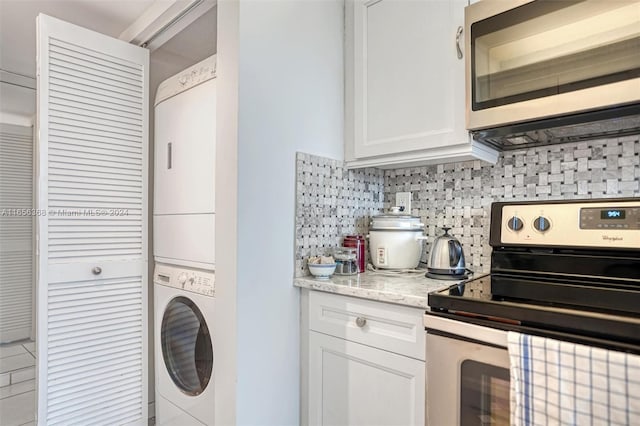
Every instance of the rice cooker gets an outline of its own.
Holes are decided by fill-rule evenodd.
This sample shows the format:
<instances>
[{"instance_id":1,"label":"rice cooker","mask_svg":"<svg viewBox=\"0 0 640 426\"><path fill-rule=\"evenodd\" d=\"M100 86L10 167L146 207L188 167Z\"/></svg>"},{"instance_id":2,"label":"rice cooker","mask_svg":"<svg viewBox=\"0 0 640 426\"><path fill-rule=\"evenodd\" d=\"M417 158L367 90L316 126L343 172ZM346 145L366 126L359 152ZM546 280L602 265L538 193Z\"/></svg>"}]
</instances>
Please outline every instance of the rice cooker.
<instances>
[{"instance_id":1,"label":"rice cooker","mask_svg":"<svg viewBox=\"0 0 640 426\"><path fill-rule=\"evenodd\" d=\"M376 216L372 218L368 237L371 260L375 268L390 269L415 269L419 264L423 250L424 242L427 238L424 234L424 226L419 217L404 214L397 209L393 209L390 213Z\"/></svg>"}]
</instances>

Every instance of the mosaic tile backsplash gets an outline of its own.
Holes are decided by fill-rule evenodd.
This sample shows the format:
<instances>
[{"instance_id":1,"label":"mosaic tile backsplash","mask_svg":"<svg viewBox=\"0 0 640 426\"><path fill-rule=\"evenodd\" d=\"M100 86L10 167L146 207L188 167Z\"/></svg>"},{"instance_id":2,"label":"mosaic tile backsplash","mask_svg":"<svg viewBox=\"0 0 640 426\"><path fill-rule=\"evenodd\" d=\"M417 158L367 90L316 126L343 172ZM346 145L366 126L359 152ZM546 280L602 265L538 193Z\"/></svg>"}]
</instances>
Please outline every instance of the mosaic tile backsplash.
<instances>
[{"instance_id":1,"label":"mosaic tile backsplash","mask_svg":"<svg viewBox=\"0 0 640 426\"><path fill-rule=\"evenodd\" d=\"M344 162L297 152L296 161L297 180L296 185L296 225L295 240L296 244L295 277L307 275L306 261L307 257L326 254L330 248L340 246L345 235L366 234L371 216L378 214L383 209L384 183L384 171L373 168L354 170L346 170Z\"/></svg>"},{"instance_id":2,"label":"mosaic tile backsplash","mask_svg":"<svg viewBox=\"0 0 640 426\"><path fill-rule=\"evenodd\" d=\"M339 245L342 235L353 233L366 234L370 217L394 205L396 192L412 192L412 214L420 216L425 224L425 232L429 236L422 260L426 261L430 245L443 226L452 227L451 233L459 239L463 246L468 268L485 273L489 270L491 249L488 244L490 211L492 201L509 201L620 197L640 197L640 135L618 138L549 146L502 153L495 165L479 161L473 161L381 171L377 169L345 170L343 162L305 154L297 154L296 244L296 276L306 275L304 260L309 256L320 254L324 248Z\"/></svg>"},{"instance_id":3,"label":"mosaic tile backsplash","mask_svg":"<svg viewBox=\"0 0 640 426\"><path fill-rule=\"evenodd\" d=\"M640 136L547 146L519 151L507 151L501 154L496 165L475 161L385 171L385 209L395 203L395 192L412 191L412 214L420 216L426 226L427 248L437 235L441 235L443 226L452 227L451 233L459 239L463 246L468 267L476 271L489 272L491 249L488 244L490 215L490 206L493 201L519 201L624 197L640 196Z\"/></svg>"}]
</instances>

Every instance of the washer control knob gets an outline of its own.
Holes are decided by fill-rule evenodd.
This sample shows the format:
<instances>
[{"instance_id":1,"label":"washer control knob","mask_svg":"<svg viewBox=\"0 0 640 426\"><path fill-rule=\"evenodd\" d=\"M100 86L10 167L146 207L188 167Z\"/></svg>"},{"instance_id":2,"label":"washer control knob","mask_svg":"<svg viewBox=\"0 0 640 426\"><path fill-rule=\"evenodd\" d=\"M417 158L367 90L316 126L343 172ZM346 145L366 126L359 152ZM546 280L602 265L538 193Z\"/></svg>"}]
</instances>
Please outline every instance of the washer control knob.
<instances>
[{"instance_id":1,"label":"washer control knob","mask_svg":"<svg viewBox=\"0 0 640 426\"><path fill-rule=\"evenodd\" d=\"M523 227L523 220L515 216L512 216L507 223L508 228L514 231L520 231Z\"/></svg>"},{"instance_id":2,"label":"washer control knob","mask_svg":"<svg viewBox=\"0 0 640 426\"><path fill-rule=\"evenodd\" d=\"M186 273L182 272L184 273L180 273L178 277L178 281L180 284L184 284L187 280L187 276Z\"/></svg>"},{"instance_id":3,"label":"washer control knob","mask_svg":"<svg viewBox=\"0 0 640 426\"><path fill-rule=\"evenodd\" d=\"M542 216L538 216L534 221L533 224L534 228L540 232L545 232L549 230L551 226L551 225L548 219Z\"/></svg>"}]
</instances>

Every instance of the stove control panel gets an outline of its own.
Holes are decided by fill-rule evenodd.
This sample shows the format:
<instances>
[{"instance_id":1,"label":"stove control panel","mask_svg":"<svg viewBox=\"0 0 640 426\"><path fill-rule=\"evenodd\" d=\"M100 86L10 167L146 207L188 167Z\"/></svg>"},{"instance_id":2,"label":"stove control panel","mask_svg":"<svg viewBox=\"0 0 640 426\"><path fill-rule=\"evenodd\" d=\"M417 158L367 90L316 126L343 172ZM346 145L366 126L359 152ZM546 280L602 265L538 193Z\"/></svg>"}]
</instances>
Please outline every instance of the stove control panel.
<instances>
[{"instance_id":1,"label":"stove control panel","mask_svg":"<svg viewBox=\"0 0 640 426\"><path fill-rule=\"evenodd\" d=\"M162 285L175 288L182 290L213 297L215 292L215 273L212 271L207 271L196 269L177 267L158 263L155 268L154 275L154 285Z\"/></svg>"},{"instance_id":2,"label":"stove control panel","mask_svg":"<svg viewBox=\"0 0 640 426\"><path fill-rule=\"evenodd\" d=\"M492 215L493 219L502 218L499 233L500 244L508 245L551 246L636 249L640 249L640 199L634 200L618 201L612 199L589 202L582 201L519 203L499 203L491 207L501 209L500 215ZM492 245L496 243L492 236ZM492 223L494 231L497 228Z\"/></svg>"},{"instance_id":3,"label":"stove control panel","mask_svg":"<svg viewBox=\"0 0 640 426\"><path fill-rule=\"evenodd\" d=\"M637 229L640 222L640 207L618 207L614 205L609 207L587 208L582 208L580 212L580 229Z\"/></svg>"}]
</instances>

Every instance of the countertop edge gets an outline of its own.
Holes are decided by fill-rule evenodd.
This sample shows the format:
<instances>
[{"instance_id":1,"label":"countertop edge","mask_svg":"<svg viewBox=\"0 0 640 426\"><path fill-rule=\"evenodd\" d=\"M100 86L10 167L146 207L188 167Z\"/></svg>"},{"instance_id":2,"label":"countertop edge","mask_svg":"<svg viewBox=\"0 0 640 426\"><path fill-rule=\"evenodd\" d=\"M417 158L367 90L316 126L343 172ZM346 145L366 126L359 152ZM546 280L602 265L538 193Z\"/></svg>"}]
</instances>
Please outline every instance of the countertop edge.
<instances>
[{"instance_id":1,"label":"countertop edge","mask_svg":"<svg viewBox=\"0 0 640 426\"><path fill-rule=\"evenodd\" d=\"M398 291L390 289L385 289L354 287L328 280L319 280L310 276L294 278L293 283L296 287L348 296L375 301L400 305L428 310L428 293L442 289L454 284L456 281L444 282L425 282L420 295L412 294L405 291ZM396 281L401 282L402 278L392 277L388 277L388 281L392 283Z\"/></svg>"}]
</instances>

